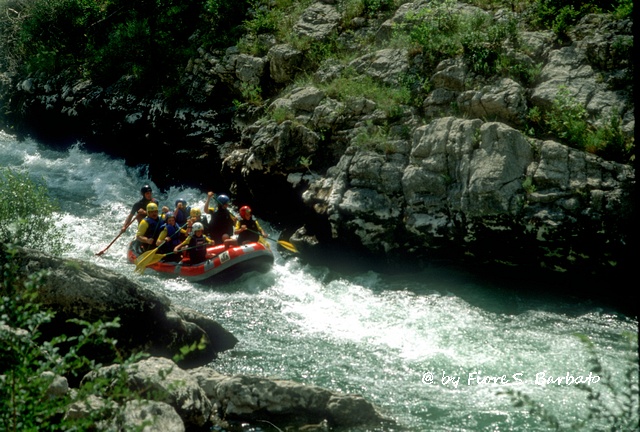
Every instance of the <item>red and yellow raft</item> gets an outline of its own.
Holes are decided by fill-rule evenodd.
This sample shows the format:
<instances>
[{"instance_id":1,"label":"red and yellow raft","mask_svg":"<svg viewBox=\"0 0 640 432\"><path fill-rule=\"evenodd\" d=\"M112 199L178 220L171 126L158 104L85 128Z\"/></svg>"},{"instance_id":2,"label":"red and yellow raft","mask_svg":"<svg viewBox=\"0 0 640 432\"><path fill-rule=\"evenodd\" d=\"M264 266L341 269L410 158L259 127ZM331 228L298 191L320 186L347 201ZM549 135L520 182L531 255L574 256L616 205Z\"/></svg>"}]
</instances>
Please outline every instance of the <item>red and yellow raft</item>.
<instances>
[{"instance_id":1,"label":"red and yellow raft","mask_svg":"<svg viewBox=\"0 0 640 432\"><path fill-rule=\"evenodd\" d=\"M167 262L159 261L146 266L147 269L177 277L182 277L191 281L202 281L230 269L241 271L248 270L258 270L263 271L271 267L274 261L274 256L268 243L261 241L235 246L215 245L207 247L207 259L203 262L196 265L191 265L187 256L178 262ZM135 264L141 253L134 240L129 246L127 256L129 262Z\"/></svg>"}]
</instances>

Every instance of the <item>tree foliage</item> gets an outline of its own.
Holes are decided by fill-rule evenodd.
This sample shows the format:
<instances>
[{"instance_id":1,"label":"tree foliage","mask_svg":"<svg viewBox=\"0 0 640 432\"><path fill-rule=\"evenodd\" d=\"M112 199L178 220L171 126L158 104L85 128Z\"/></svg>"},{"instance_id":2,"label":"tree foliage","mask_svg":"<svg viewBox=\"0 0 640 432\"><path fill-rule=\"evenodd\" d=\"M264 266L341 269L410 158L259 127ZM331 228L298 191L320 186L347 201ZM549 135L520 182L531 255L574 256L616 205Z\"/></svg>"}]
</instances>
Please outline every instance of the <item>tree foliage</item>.
<instances>
[{"instance_id":1,"label":"tree foliage","mask_svg":"<svg viewBox=\"0 0 640 432\"><path fill-rule=\"evenodd\" d=\"M50 198L46 186L33 180L27 175L10 168L1 168L0 173L0 215L0 243L9 244L38 249L47 252L57 254L64 252L70 247L63 229L55 224L58 207L55 201Z\"/></svg>"},{"instance_id":2,"label":"tree foliage","mask_svg":"<svg viewBox=\"0 0 640 432\"><path fill-rule=\"evenodd\" d=\"M610 12L619 19L625 18L631 16L633 5L633 0L619 0L615 1L607 0L537 0L532 4L531 22L541 28L552 29L561 40L566 38L568 30L580 20L581 18L590 13L605 13Z\"/></svg>"},{"instance_id":3,"label":"tree foliage","mask_svg":"<svg viewBox=\"0 0 640 432\"><path fill-rule=\"evenodd\" d=\"M218 0L9 0L0 0L0 53L6 68L19 73L44 73L51 75L67 71L90 78L96 82L113 83L125 74L134 77L138 84L143 83L150 89L165 86L175 86L191 55L202 45L229 45L236 41L247 10L247 1Z\"/></svg>"}]
</instances>

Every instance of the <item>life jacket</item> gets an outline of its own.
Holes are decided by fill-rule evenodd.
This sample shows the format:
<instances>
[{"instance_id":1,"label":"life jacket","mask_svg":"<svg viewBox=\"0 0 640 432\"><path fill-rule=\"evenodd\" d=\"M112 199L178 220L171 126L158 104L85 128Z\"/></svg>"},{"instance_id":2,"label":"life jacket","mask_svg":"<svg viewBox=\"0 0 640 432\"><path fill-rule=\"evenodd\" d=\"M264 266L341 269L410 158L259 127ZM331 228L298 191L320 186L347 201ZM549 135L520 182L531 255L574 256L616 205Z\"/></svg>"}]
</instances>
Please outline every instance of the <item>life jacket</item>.
<instances>
[{"instance_id":1,"label":"life jacket","mask_svg":"<svg viewBox=\"0 0 640 432\"><path fill-rule=\"evenodd\" d=\"M187 221L190 215L191 207L186 207L188 208L179 209L176 211L174 213L176 221L176 225L181 226L183 226Z\"/></svg>"},{"instance_id":2,"label":"life jacket","mask_svg":"<svg viewBox=\"0 0 640 432\"><path fill-rule=\"evenodd\" d=\"M227 209L220 205L213 215L208 227L210 236L216 244L222 244L222 237L225 233L232 237L235 225L230 213Z\"/></svg>"},{"instance_id":3,"label":"life jacket","mask_svg":"<svg viewBox=\"0 0 640 432\"><path fill-rule=\"evenodd\" d=\"M177 234L180 230L179 226L176 225L164 224L161 228L160 232L165 229L167 230L167 235L164 240L166 242L159 247L159 253L165 254L173 251L174 248L181 243L180 236Z\"/></svg>"},{"instance_id":4,"label":"life jacket","mask_svg":"<svg viewBox=\"0 0 640 432\"><path fill-rule=\"evenodd\" d=\"M144 233L143 236L148 238L152 238L154 241L153 245L147 244L140 244L141 250L145 251L149 250L155 247L155 242L159 236L162 230L160 229L164 222L161 218L155 219L148 216L143 219L147 224L147 228Z\"/></svg>"},{"instance_id":5,"label":"life jacket","mask_svg":"<svg viewBox=\"0 0 640 432\"><path fill-rule=\"evenodd\" d=\"M188 251L191 265L197 264L202 262L206 260L207 246L207 238L203 235L199 237L194 235L193 235L190 240L188 244L188 248L190 248Z\"/></svg>"},{"instance_id":6,"label":"life jacket","mask_svg":"<svg viewBox=\"0 0 640 432\"><path fill-rule=\"evenodd\" d=\"M155 219L147 216L144 220L147 222L148 226L145 232L144 236L152 238L156 241L161 231L161 227L165 222L159 218Z\"/></svg>"},{"instance_id":7,"label":"life jacket","mask_svg":"<svg viewBox=\"0 0 640 432\"><path fill-rule=\"evenodd\" d=\"M238 226L246 225L247 229L239 234L237 240L239 244L243 244L245 242L257 242L260 237L257 221L252 218L248 220L244 219L238 220Z\"/></svg>"}]
</instances>

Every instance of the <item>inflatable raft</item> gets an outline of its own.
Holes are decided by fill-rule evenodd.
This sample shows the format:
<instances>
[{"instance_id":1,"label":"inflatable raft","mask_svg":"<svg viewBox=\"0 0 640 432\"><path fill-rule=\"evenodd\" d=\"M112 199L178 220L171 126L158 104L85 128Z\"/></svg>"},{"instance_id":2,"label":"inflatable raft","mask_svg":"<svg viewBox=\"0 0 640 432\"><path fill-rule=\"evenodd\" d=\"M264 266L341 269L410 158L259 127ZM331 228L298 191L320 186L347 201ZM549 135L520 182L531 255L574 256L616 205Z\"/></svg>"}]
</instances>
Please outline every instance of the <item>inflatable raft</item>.
<instances>
[{"instance_id":1,"label":"inflatable raft","mask_svg":"<svg viewBox=\"0 0 640 432\"><path fill-rule=\"evenodd\" d=\"M254 242L242 245L226 247L222 245L215 245L207 248L207 260L196 265L191 265L188 257L184 258L178 262L159 261L142 267L161 273L177 277L182 277L191 281L202 281L231 269L240 271L255 270L264 271L272 266L275 258L267 242ZM133 241L129 246L127 256L130 263L136 264L139 257L142 253L137 242Z\"/></svg>"}]
</instances>

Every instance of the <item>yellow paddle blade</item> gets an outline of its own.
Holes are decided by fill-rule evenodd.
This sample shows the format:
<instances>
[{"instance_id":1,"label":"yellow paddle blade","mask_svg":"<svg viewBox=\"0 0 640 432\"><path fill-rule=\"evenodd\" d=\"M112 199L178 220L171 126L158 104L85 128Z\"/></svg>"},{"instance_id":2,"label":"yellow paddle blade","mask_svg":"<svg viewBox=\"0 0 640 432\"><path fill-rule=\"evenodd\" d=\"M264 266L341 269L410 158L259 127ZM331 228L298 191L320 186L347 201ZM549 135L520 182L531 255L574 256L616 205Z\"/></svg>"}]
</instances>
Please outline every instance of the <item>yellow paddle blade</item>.
<instances>
[{"instance_id":1,"label":"yellow paddle blade","mask_svg":"<svg viewBox=\"0 0 640 432\"><path fill-rule=\"evenodd\" d=\"M141 263L147 260L148 259L157 252L158 248L152 250L150 250L141 254L136 260L136 267Z\"/></svg>"},{"instance_id":2,"label":"yellow paddle blade","mask_svg":"<svg viewBox=\"0 0 640 432\"><path fill-rule=\"evenodd\" d=\"M297 253L299 252L294 245L288 242L284 241L280 240L282 241L278 241L277 243L284 248L292 252Z\"/></svg>"},{"instance_id":3,"label":"yellow paddle blade","mask_svg":"<svg viewBox=\"0 0 640 432\"><path fill-rule=\"evenodd\" d=\"M140 267L136 267L135 272L141 275L144 274L145 269L146 271L146 266L142 266Z\"/></svg>"},{"instance_id":4,"label":"yellow paddle blade","mask_svg":"<svg viewBox=\"0 0 640 432\"><path fill-rule=\"evenodd\" d=\"M162 260L166 255L167 254L155 254L155 255L145 262L144 265L145 268Z\"/></svg>"},{"instance_id":5,"label":"yellow paddle blade","mask_svg":"<svg viewBox=\"0 0 640 432\"><path fill-rule=\"evenodd\" d=\"M148 251L140 255L136 260L136 267L135 271L138 273L143 274L146 267L159 261L166 255L164 254L157 254L159 247L150 251Z\"/></svg>"}]
</instances>

